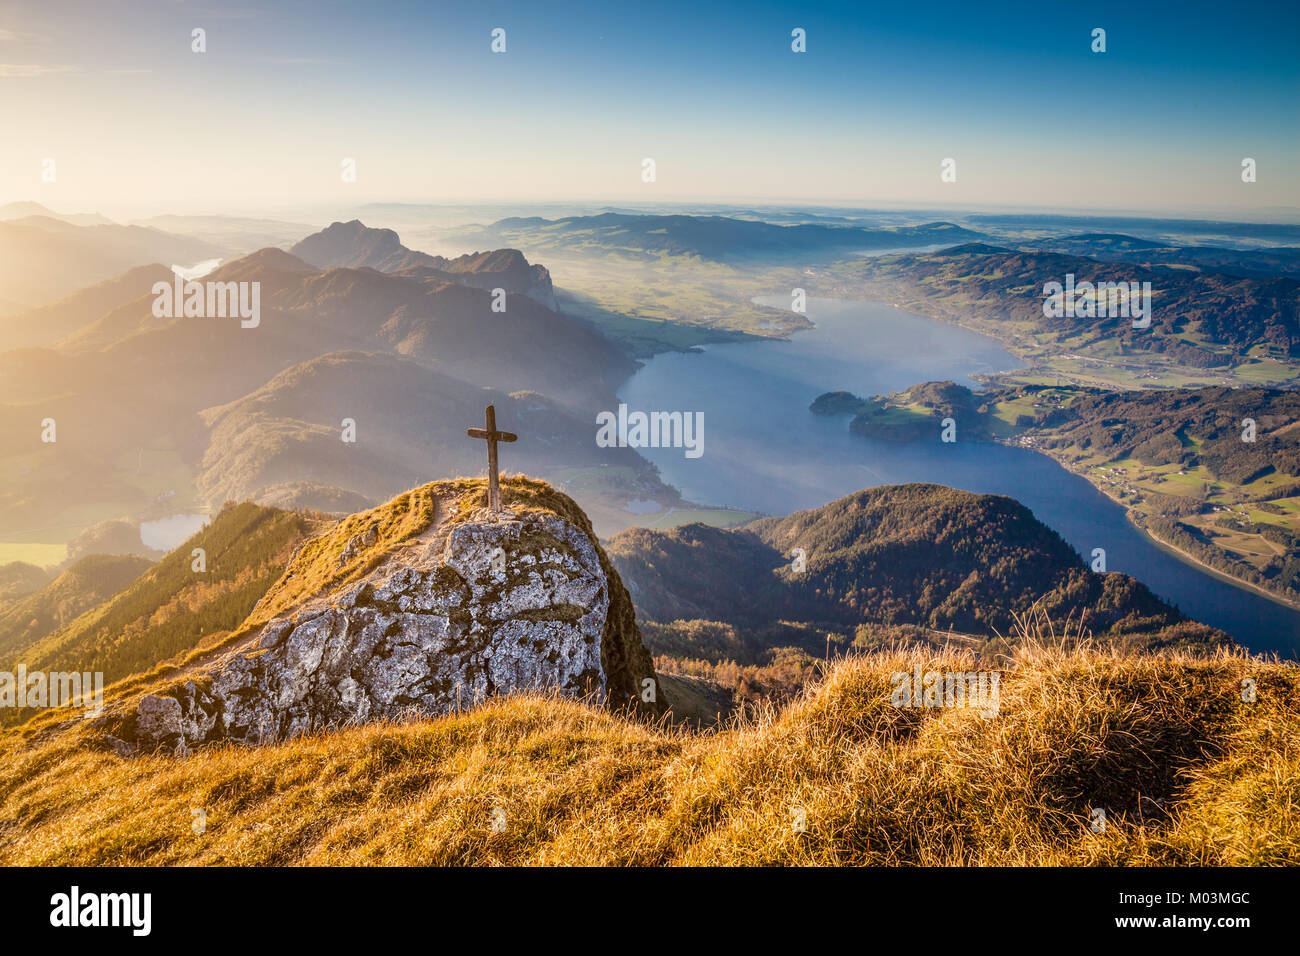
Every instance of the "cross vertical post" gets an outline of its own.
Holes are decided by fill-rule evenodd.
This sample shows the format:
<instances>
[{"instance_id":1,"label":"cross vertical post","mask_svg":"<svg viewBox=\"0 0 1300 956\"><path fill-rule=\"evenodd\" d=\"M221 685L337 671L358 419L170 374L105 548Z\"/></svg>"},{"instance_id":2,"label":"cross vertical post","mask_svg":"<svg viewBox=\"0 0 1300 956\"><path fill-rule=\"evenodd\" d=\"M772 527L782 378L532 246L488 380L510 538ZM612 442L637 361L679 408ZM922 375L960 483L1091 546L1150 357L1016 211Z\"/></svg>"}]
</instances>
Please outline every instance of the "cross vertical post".
<instances>
[{"instance_id":1,"label":"cross vertical post","mask_svg":"<svg viewBox=\"0 0 1300 956\"><path fill-rule=\"evenodd\" d=\"M469 437L486 440L488 448L488 477L489 481L488 500L488 509L494 513L501 511L501 504L498 468L498 442L515 442L518 436L509 432L497 431L494 405L489 404L485 410L485 428L471 428L466 430Z\"/></svg>"}]
</instances>

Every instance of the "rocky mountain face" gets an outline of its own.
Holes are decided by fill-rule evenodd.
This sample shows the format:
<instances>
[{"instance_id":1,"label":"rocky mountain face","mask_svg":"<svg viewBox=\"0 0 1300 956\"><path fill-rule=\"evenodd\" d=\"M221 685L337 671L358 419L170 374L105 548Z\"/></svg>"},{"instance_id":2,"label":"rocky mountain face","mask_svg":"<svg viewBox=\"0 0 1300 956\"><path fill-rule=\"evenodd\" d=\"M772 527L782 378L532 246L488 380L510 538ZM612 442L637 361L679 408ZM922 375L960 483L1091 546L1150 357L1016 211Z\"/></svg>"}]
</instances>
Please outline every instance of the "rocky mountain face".
<instances>
[{"instance_id":1,"label":"rocky mountain face","mask_svg":"<svg viewBox=\"0 0 1300 956\"><path fill-rule=\"evenodd\" d=\"M569 499L540 482L515 477L503 483L504 512L486 510L484 481L439 482L416 489L381 507L353 516L304 547L253 615L245 637L235 649L166 693L144 695L115 738L119 750L163 748L178 754L209 741L267 742L352 724L419 714L442 714L513 692L539 691L600 700L612 708L662 713L666 706L648 652L643 648L628 593L594 536L583 512Z\"/></svg>"},{"instance_id":2,"label":"rocky mountain face","mask_svg":"<svg viewBox=\"0 0 1300 956\"><path fill-rule=\"evenodd\" d=\"M357 219L349 222L335 222L325 229L304 238L290 248L291 255L320 268L356 268L367 267L383 272L393 272L416 265L427 264L423 261L433 257L407 249L400 241L398 234L392 230L367 227Z\"/></svg>"},{"instance_id":3,"label":"rocky mountain face","mask_svg":"<svg viewBox=\"0 0 1300 956\"><path fill-rule=\"evenodd\" d=\"M557 309L550 273L544 266L530 264L521 252L515 249L501 249L464 255L453 259L431 255L404 247L395 231L367 227L357 219L346 223L336 222L320 232L307 237L292 247L291 253L306 262L322 268L372 268L382 272L409 275L426 279L434 278L483 289L504 288L508 293L521 294L552 310Z\"/></svg>"}]
</instances>

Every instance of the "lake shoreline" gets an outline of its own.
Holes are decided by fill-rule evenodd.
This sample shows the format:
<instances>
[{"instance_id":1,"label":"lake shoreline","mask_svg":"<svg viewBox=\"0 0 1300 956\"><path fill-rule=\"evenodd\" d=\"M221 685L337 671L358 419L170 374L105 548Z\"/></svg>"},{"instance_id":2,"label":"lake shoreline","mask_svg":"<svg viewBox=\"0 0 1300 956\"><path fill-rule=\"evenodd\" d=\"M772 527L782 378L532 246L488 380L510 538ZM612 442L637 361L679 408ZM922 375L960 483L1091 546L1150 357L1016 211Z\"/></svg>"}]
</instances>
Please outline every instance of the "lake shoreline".
<instances>
[{"instance_id":1,"label":"lake shoreline","mask_svg":"<svg viewBox=\"0 0 1300 956\"><path fill-rule=\"evenodd\" d=\"M1134 521L1130 512L1128 516L1131 523L1151 540L1155 546L1178 557L1186 563L1194 565L1204 572L1231 585L1260 595L1285 608L1300 611L1300 602L1291 601L1253 583L1224 572L1201 561L1191 554L1160 538L1148 529Z\"/></svg>"},{"instance_id":2,"label":"lake shoreline","mask_svg":"<svg viewBox=\"0 0 1300 956\"><path fill-rule=\"evenodd\" d=\"M1183 561L1225 582L1265 597L1288 609L1300 611L1300 600L1291 598L1204 562L1192 554L1165 540L1136 520L1134 509L1126 502L1116 498L1086 472L1077 470L1064 460L1053 455L1036 444L1022 446L993 439L994 442L1022 447L1050 458L1066 470L1083 478L1123 510L1129 522L1158 547ZM996 341L1010 352L1013 344L958 321L915 312L900 304L862 300L866 304L886 305L917 316L943 322ZM996 379L1007 374L1014 374L1015 369L996 372L981 376L980 385L983 390L996 386ZM915 435L903 434L894 435L883 432L869 436L885 441L896 441L902 443L915 440Z\"/></svg>"},{"instance_id":3,"label":"lake shoreline","mask_svg":"<svg viewBox=\"0 0 1300 956\"><path fill-rule=\"evenodd\" d=\"M659 470L663 481L692 502L726 501L735 509L781 516L819 506L865 488L912 483L935 483L979 494L1000 494L1020 501L1082 555L1101 545L1110 553L1112 569L1136 578L1190 617L1221 629L1254 652L1300 653L1300 607L1173 549L1136 524L1126 506L1043 450L990 440L941 445L937 442L881 442L850 433L841 417L812 415L808 404L830 389L885 396L919 383L951 380L982 392L992 371L1019 363L994 337L879 302L810 299L808 316L814 325L787 340L709 345L699 352L654 356L619 389L619 400L635 408L703 411L707 452L699 459L683 461L680 451L648 449L646 456Z\"/></svg>"}]
</instances>

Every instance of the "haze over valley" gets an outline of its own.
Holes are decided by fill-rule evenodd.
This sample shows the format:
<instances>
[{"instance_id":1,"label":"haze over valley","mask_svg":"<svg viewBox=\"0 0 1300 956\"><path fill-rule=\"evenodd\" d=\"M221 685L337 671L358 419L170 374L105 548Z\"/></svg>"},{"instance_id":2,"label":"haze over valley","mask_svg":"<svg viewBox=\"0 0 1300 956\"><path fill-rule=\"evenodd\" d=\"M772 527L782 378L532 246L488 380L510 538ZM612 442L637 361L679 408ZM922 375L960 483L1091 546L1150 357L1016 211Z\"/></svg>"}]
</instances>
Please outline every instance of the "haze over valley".
<instances>
[{"instance_id":1,"label":"haze over valley","mask_svg":"<svg viewBox=\"0 0 1300 956\"><path fill-rule=\"evenodd\" d=\"M14 346L1 356L8 481L0 506L6 557L56 570L98 537L117 533L130 553L150 555L178 544L224 502L244 501L339 514L372 505L422 481L482 471L475 448L458 438L490 401L522 436L508 451L506 468L547 478L574 494L605 535L632 525L668 528L696 520L724 527L818 505L858 489L903 481L932 481L976 491L999 491L1028 503L1082 554L1107 545L1112 569L1145 575L1158 594L1254 646L1292 653L1300 641L1297 616L1207 575L1188 559L1204 551L1212 568L1292 602L1294 514L1291 418L1260 411L1269 447L1247 477L1268 502L1262 563L1244 539L1186 523L1191 510L1224 511L1210 492L1157 494L1166 523L1134 529L1116 508L1047 463L1029 468L996 441L1033 442L962 419L975 444L949 448L916 419L918 442L867 446L808 408L825 391L888 395L920 382L954 379L976 389L1048 387L1054 404L1073 387L1293 381L1300 350L1297 280L1286 273L1298 228L1129 219L1127 227L1161 241L1089 231L1047 236L1055 216L960 216L906 224L897 213L733 210L732 216L611 212L561 218L513 217L485 225L446 225L443 210L391 205L367 211L401 220L435 252L413 249L393 230L352 218L250 253L239 248L247 225L208 215L186 218L188 236L132 225L149 240L124 248L104 217L13 208L126 258L116 276L87 273L83 288L23 292L33 304L0 320ZM1145 268L1159 289L1150 330L1104 319L1053 325L1022 289L1034 276ZM594 437L597 414L619 406L703 413L705 453L696 460L673 448L601 447ZM157 282L174 287L188 263L155 261L159 249L207 262L198 284L258 283L259 321L194 317L158 305ZM1025 275L991 287L963 279L968 272L1005 274L1011 261ZM1176 298L1195 294L1208 318L1191 320ZM1132 454L1122 442L1098 460L1098 487L1106 464ZM1176 417L1163 426L1182 436L1204 429ZM864 304L874 296L909 303L905 311ZM40 421L55 420L59 441L44 442ZM931 264L952 270L937 293ZM1160 552L1148 536L1180 550ZM1240 415L1255 406L1243 392Z\"/></svg>"},{"instance_id":2,"label":"haze over valley","mask_svg":"<svg viewBox=\"0 0 1300 956\"><path fill-rule=\"evenodd\" d=\"M1005 929L1067 900L1051 933L1110 919L1116 904L1038 878L1002 892L1005 867L1300 865L1300 123L1300 12L1273 1L1239 14L1207 3L934 5L540 4L153 3L15 2L0 25L0 779L0 866L85 866L841 865L990 868ZM104 899L81 878L41 897L51 928L72 927ZM179 870L155 912L188 923L199 892ZM981 900L928 882L908 900ZM287 913L312 877L269 888Z\"/></svg>"}]
</instances>

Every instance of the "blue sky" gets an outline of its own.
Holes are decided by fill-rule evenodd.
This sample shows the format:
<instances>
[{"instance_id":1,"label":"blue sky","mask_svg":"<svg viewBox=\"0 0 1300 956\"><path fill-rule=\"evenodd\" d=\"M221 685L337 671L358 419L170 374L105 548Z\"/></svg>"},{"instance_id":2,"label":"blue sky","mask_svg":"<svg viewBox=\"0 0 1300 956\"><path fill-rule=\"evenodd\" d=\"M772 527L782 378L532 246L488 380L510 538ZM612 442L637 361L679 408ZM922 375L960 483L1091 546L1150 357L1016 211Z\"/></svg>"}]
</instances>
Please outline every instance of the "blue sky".
<instances>
[{"instance_id":1,"label":"blue sky","mask_svg":"<svg viewBox=\"0 0 1300 956\"><path fill-rule=\"evenodd\" d=\"M213 4L15 0L0 8L0 200L35 199L57 206L102 202L184 201L212 210L269 201L552 199L619 201L756 199L1250 213L1300 204L1300 4L969 3L837 4L306 2ZM1258 183L1240 183L1240 162L1249 155L1259 163ZM792 28L807 30L807 54L790 52ZM1107 29L1107 53L1090 52L1092 28ZM492 28L507 30L507 53L489 51ZM207 30L207 53L190 52L192 28ZM940 182L939 163L957 159L957 183ZM356 158L357 182L340 181L342 158ZM40 182L41 162L56 159L57 182ZM641 161L655 159L657 182L641 182Z\"/></svg>"}]
</instances>

